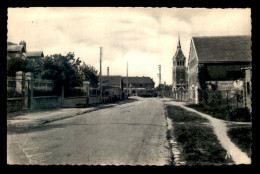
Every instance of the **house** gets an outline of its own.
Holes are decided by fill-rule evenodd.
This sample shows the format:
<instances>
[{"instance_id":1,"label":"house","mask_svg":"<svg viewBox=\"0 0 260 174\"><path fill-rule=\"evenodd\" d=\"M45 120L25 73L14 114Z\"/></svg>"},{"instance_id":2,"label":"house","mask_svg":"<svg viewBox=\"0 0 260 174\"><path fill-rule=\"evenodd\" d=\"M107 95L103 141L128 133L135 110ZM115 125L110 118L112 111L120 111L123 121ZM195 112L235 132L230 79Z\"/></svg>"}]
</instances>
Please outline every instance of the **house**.
<instances>
[{"instance_id":1,"label":"house","mask_svg":"<svg viewBox=\"0 0 260 174\"><path fill-rule=\"evenodd\" d=\"M121 99L123 94L123 81L121 76L102 76L102 85L103 95L105 100L116 99Z\"/></svg>"},{"instance_id":2,"label":"house","mask_svg":"<svg viewBox=\"0 0 260 174\"><path fill-rule=\"evenodd\" d=\"M19 45L11 42L7 42L7 60L11 59L12 58L20 58L24 60L25 60L26 56L26 43L23 41L21 41Z\"/></svg>"},{"instance_id":3,"label":"house","mask_svg":"<svg viewBox=\"0 0 260 174\"><path fill-rule=\"evenodd\" d=\"M180 37L178 40L177 49L172 59L173 63L172 74L172 86L173 98L175 99L179 99L183 100L187 96L186 93L188 86L187 75L186 58L183 53L181 48L180 39Z\"/></svg>"},{"instance_id":4,"label":"house","mask_svg":"<svg viewBox=\"0 0 260 174\"><path fill-rule=\"evenodd\" d=\"M155 84L152 78L148 77L139 77L135 76L137 77L122 77L123 81L123 87L128 94L131 95L136 95L138 90L149 89L153 89Z\"/></svg>"},{"instance_id":5,"label":"house","mask_svg":"<svg viewBox=\"0 0 260 174\"><path fill-rule=\"evenodd\" d=\"M190 45L190 49L188 63L188 77L189 99L192 103L199 103L198 95L198 91L201 87L202 82L217 84L220 90L244 90L243 86L245 75L243 68L251 67L252 56L251 55L251 45L252 45L250 36L214 36L210 37L206 36L204 37L192 37Z\"/></svg>"},{"instance_id":6,"label":"house","mask_svg":"<svg viewBox=\"0 0 260 174\"><path fill-rule=\"evenodd\" d=\"M26 58L33 59L40 58L44 57L43 51L28 51L26 54Z\"/></svg>"}]
</instances>

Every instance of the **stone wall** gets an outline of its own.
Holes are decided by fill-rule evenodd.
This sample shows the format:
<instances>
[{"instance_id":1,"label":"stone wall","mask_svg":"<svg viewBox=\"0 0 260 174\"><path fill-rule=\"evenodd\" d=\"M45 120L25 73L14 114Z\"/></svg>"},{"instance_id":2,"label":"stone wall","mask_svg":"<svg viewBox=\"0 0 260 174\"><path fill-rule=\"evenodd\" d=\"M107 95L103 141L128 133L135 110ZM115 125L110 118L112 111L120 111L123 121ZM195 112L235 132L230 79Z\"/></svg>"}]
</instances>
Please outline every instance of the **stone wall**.
<instances>
[{"instance_id":1,"label":"stone wall","mask_svg":"<svg viewBox=\"0 0 260 174\"><path fill-rule=\"evenodd\" d=\"M7 113L13 112L20 111L24 109L24 99L22 98L7 98Z\"/></svg>"},{"instance_id":2,"label":"stone wall","mask_svg":"<svg viewBox=\"0 0 260 174\"><path fill-rule=\"evenodd\" d=\"M42 96L40 97L33 97L33 104L32 109L48 109L59 108L61 105L60 97L58 96Z\"/></svg>"},{"instance_id":3,"label":"stone wall","mask_svg":"<svg viewBox=\"0 0 260 174\"><path fill-rule=\"evenodd\" d=\"M62 107L68 108L71 107L78 107L86 104L86 97L84 96L82 97L74 97L64 98L63 105Z\"/></svg>"},{"instance_id":4,"label":"stone wall","mask_svg":"<svg viewBox=\"0 0 260 174\"><path fill-rule=\"evenodd\" d=\"M100 97L98 96L96 97L90 97L89 102L89 104L99 104L100 102Z\"/></svg>"}]
</instances>

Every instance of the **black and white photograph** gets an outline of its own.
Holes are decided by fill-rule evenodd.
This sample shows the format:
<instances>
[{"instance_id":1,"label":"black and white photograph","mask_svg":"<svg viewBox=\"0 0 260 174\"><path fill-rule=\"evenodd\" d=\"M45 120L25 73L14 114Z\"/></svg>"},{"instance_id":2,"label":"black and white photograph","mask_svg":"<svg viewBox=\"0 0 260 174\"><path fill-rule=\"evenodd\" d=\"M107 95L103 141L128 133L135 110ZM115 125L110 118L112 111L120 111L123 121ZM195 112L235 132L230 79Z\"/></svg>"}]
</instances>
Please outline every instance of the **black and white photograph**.
<instances>
[{"instance_id":1,"label":"black and white photograph","mask_svg":"<svg viewBox=\"0 0 260 174\"><path fill-rule=\"evenodd\" d=\"M38 7L18 8L8 7L7 12L7 68L6 72L7 116L7 165L38 165L42 166L59 165L116 166L222 166L252 165L252 158L252 29L251 8L233 8L123 7Z\"/></svg>"}]
</instances>

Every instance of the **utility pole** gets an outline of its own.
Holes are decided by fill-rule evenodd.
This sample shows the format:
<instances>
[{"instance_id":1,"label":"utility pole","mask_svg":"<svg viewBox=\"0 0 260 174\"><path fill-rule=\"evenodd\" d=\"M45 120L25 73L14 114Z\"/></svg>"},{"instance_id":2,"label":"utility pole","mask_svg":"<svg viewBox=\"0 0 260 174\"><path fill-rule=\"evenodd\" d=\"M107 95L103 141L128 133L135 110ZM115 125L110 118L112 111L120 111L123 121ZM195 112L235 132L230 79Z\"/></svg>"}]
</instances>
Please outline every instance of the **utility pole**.
<instances>
[{"instance_id":1,"label":"utility pole","mask_svg":"<svg viewBox=\"0 0 260 174\"><path fill-rule=\"evenodd\" d=\"M161 83L161 65L158 65L159 73L158 72L159 82L159 87Z\"/></svg>"},{"instance_id":2,"label":"utility pole","mask_svg":"<svg viewBox=\"0 0 260 174\"><path fill-rule=\"evenodd\" d=\"M99 77L100 83L100 102L101 104L103 100L102 97L102 59L103 51L103 47L100 47L100 79Z\"/></svg>"},{"instance_id":3,"label":"utility pole","mask_svg":"<svg viewBox=\"0 0 260 174\"><path fill-rule=\"evenodd\" d=\"M127 63L127 84L126 82L127 86L127 98L128 96L128 89L129 91L128 86L128 61Z\"/></svg>"},{"instance_id":4,"label":"utility pole","mask_svg":"<svg viewBox=\"0 0 260 174\"><path fill-rule=\"evenodd\" d=\"M161 86L160 88L161 80L161 65L158 65L159 73L157 75L159 78L158 93L160 97L161 94L162 96L161 91Z\"/></svg>"}]
</instances>

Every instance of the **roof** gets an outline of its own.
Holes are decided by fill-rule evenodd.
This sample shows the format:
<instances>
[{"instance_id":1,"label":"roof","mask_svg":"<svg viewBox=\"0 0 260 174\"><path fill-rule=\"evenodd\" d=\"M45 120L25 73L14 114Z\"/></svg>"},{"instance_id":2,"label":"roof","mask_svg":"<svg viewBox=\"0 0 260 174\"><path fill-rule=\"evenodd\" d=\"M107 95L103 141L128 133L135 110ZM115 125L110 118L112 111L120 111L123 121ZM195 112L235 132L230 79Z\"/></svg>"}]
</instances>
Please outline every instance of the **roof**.
<instances>
[{"instance_id":1,"label":"roof","mask_svg":"<svg viewBox=\"0 0 260 174\"><path fill-rule=\"evenodd\" d=\"M115 86L120 87L121 85L121 81L122 77L120 76L102 76L102 86Z\"/></svg>"},{"instance_id":2,"label":"roof","mask_svg":"<svg viewBox=\"0 0 260 174\"><path fill-rule=\"evenodd\" d=\"M22 45L7 45L7 52L25 52L24 46Z\"/></svg>"},{"instance_id":3,"label":"roof","mask_svg":"<svg viewBox=\"0 0 260 174\"><path fill-rule=\"evenodd\" d=\"M143 83L149 83L154 84L153 78L152 80L150 77L128 77L128 83L140 83L138 84ZM126 83L127 81L127 77L122 77L123 81L123 83Z\"/></svg>"},{"instance_id":4,"label":"roof","mask_svg":"<svg viewBox=\"0 0 260 174\"><path fill-rule=\"evenodd\" d=\"M7 42L7 45L18 45L16 44L11 42Z\"/></svg>"},{"instance_id":5,"label":"roof","mask_svg":"<svg viewBox=\"0 0 260 174\"><path fill-rule=\"evenodd\" d=\"M181 49L182 48L178 48L175 53L174 58L173 56L174 62L177 58L180 59L186 59L186 58L183 53Z\"/></svg>"},{"instance_id":6,"label":"roof","mask_svg":"<svg viewBox=\"0 0 260 174\"><path fill-rule=\"evenodd\" d=\"M195 47L199 62L231 62L250 62L252 61L251 50L251 45L252 45L250 36L216 36L212 37L194 37L192 38Z\"/></svg>"},{"instance_id":7,"label":"roof","mask_svg":"<svg viewBox=\"0 0 260 174\"><path fill-rule=\"evenodd\" d=\"M44 57L43 51L29 51L31 52L27 52L27 57Z\"/></svg>"}]
</instances>

